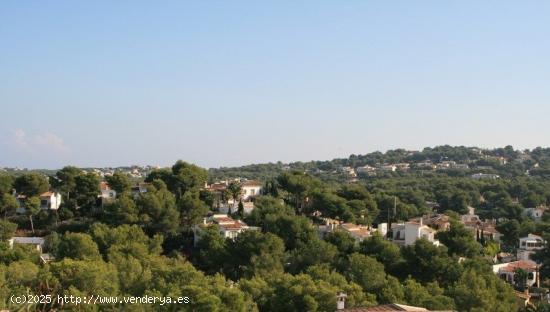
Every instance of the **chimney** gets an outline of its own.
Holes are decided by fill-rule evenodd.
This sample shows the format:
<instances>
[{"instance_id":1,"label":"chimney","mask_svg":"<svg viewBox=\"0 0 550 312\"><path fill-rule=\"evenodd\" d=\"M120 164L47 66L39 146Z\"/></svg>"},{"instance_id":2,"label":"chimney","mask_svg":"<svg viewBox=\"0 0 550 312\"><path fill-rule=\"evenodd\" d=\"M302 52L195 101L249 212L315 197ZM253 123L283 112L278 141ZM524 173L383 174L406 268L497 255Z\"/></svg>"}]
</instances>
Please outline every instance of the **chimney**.
<instances>
[{"instance_id":1,"label":"chimney","mask_svg":"<svg viewBox=\"0 0 550 312\"><path fill-rule=\"evenodd\" d=\"M340 310L344 310L345 308L345 302L347 295L345 293L341 292L340 291L337 295L337 311Z\"/></svg>"}]
</instances>

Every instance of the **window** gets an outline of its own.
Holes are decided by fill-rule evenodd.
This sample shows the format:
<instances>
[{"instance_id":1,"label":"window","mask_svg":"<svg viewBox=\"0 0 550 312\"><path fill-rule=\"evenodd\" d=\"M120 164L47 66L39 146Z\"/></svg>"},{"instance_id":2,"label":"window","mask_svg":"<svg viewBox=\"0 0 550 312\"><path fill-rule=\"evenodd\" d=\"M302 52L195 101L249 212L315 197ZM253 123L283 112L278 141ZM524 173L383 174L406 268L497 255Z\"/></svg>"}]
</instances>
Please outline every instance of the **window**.
<instances>
[{"instance_id":1,"label":"window","mask_svg":"<svg viewBox=\"0 0 550 312\"><path fill-rule=\"evenodd\" d=\"M48 201L46 200L41 200L41 206L45 206L44 207L48 205Z\"/></svg>"},{"instance_id":2,"label":"window","mask_svg":"<svg viewBox=\"0 0 550 312\"><path fill-rule=\"evenodd\" d=\"M250 190L250 195L255 195L255 190L253 189Z\"/></svg>"}]
</instances>

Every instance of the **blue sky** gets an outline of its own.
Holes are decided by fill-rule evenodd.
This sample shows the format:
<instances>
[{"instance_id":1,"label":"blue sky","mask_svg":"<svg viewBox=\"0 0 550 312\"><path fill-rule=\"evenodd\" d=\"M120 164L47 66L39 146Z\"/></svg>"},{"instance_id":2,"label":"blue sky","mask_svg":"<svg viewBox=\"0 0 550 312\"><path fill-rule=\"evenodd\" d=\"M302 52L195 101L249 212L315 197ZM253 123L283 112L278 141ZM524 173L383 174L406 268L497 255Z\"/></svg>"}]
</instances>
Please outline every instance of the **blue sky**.
<instances>
[{"instance_id":1,"label":"blue sky","mask_svg":"<svg viewBox=\"0 0 550 312\"><path fill-rule=\"evenodd\" d=\"M511 144L520 149L550 145L550 3L540 1L302 1L2 1L0 11L0 166L55 168L68 164L80 166L111 166L135 164L169 165L179 158L207 167L278 161L325 159L400 147L414 149L443 144L493 147Z\"/></svg>"}]
</instances>

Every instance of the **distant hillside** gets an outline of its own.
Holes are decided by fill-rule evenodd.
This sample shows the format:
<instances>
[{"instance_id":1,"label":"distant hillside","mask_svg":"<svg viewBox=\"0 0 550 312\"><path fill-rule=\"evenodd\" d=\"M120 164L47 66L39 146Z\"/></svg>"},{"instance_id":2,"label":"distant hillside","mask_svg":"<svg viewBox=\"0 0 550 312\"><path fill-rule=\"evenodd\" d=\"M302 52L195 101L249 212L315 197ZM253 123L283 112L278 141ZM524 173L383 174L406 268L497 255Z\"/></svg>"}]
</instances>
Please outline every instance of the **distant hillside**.
<instances>
[{"instance_id":1,"label":"distant hillside","mask_svg":"<svg viewBox=\"0 0 550 312\"><path fill-rule=\"evenodd\" d=\"M532 150L516 150L511 146L493 149L484 149L476 147L455 146L443 145L445 146L427 147L420 151L410 151L403 149L390 150L384 153L378 151L363 155L351 155L347 158L341 158L324 161L296 162L285 164L280 162L264 164L255 164L238 167L225 167L209 169L210 179L214 180L239 177L264 180L272 178L284 171L293 170L304 171L317 176L326 180L340 181L348 178L348 174L343 168L348 167L355 169L366 166L370 166L376 169L384 165L395 164L409 164L410 168L409 174L425 172L427 168L416 165L428 163L436 165L446 162L454 162L463 166L456 165L456 168L451 167L446 170L439 170L435 167L434 171L449 175L462 175L479 172L500 174L504 177L509 177L521 175L528 173L532 175L550 175L550 148L544 148L538 147Z\"/></svg>"}]
</instances>

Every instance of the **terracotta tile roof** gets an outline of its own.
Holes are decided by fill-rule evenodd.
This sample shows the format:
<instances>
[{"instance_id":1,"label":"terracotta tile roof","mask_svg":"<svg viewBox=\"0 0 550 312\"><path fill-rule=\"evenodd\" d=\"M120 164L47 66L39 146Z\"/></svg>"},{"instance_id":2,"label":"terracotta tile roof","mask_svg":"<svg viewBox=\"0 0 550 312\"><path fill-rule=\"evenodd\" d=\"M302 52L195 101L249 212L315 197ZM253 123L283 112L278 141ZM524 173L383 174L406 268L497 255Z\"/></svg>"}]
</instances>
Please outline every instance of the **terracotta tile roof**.
<instances>
[{"instance_id":1,"label":"terracotta tile roof","mask_svg":"<svg viewBox=\"0 0 550 312\"><path fill-rule=\"evenodd\" d=\"M111 189L108 183L104 181L100 182L100 190L103 191L109 190Z\"/></svg>"},{"instance_id":2,"label":"terracotta tile roof","mask_svg":"<svg viewBox=\"0 0 550 312\"><path fill-rule=\"evenodd\" d=\"M237 222L236 222L232 224L227 224L219 225L222 227L226 229L227 230L237 230L243 228L243 225Z\"/></svg>"},{"instance_id":3,"label":"terracotta tile roof","mask_svg":"<svg viewBox=\"0 0 550 312\"><path fill-rule=\"evenodd\" d=\"M347 231L352 235L363 238L368 237L371 235L370 231L368 228L354 224L350 223L344 223L340 225L343 229Z\"/></svg>"},{"instance_id":4,"label":"terracotta tile roof","mask_svg":"<svg viewBox=\"0 0 550 312\"><path fill-rule=\"evenodd\" d=\"M536 263L532 261L526 260L521 260L517 261L511 262L506 266L501 268L500 269L499 271L508 272L514 272L518 269L521 269L527 271L535 271L537 267Z\"/></svg>"},{"instance_id":5,"label":"terracotta tile roof","mask_svg":"<svg viewBox=\"0 0 550 312\"><path fill-rule=\"evenodd\" d=\"M234 223L235 221L235 220L229 217L214 217L214 221L219 224L230 223Z\"/></svg>"},{"instance_id":6,"label":"terracotta tile roof","mask_svg":"<svg viewBox=\"0 0 550 312\"><path fill-rule=\"evenodd\" d=\"M496 234L500 234L500 233L494 226L490 225L485 225L487 226L482 226L481 229L485 233Z\"/></svg>"},{"instance_id":7,"label":"terracotta tile roof","mask_svg":"<svg viewBox=\"0 0 550 312\"><path fill-rule=\"evenodd\" d=\"M224 183L212 183L206 188L209 190L225 190L227 187L228 186Z\"/></svg>"},{"instance_id":8,"label":"terracotta tile roof","mask_svg":"<svg viewBox=\"0 0 550 312\"><path fill-rule=\"evenodd\" d=\"M54 193L49 191L47 192L45 192L40 195L40 197L52 197L50 196L54 195Z\"/></svg>"},{"instance_id":9,"label":"terracotta tile roof","mask_svg":"<svg viewBox=\"0 0 550 312\"><path fill-rule=\"evenodd\" d=\"M251 187L258 186L262 186L262 184L257 181L253 180L246 180L248 181L243 181L241 184L241 186L245 187L246 186Z\"/></svg>"},{"instance_id":10,"label":"terracotta tile roof","mask_svg":"<svg viewBox=\"0 0 550 312\"><path fill-rule=\"evenodd\" d=\"M239 220L235 220L227 216L213 216L212 221L227 230L238 230L243 228L247 226L245 223Z\"/></svg>"}]
</instances>

